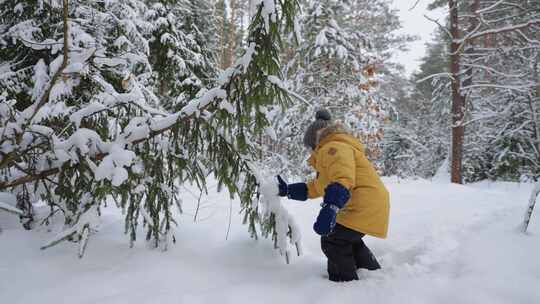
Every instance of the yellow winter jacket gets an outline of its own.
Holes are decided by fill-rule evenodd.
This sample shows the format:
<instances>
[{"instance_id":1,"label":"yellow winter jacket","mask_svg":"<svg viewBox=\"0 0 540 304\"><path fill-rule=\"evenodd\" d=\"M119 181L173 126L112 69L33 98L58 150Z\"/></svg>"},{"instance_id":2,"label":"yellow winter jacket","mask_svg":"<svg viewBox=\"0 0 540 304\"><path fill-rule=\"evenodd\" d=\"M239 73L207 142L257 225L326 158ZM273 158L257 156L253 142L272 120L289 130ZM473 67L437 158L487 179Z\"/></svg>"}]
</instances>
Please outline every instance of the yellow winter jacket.
<instances>
[{"instance_id":1,"label":"yellow winter jacket","mask_svg":"<svg viewBox=\"0 0 540 304\"><path fill-rule=\"evenodd\" d=\"M363 146L358 139L345 133L332 133L323 137L307 162L317 171L317 177L307 183L309 199L323 196L325 188L331 183L338 182L349 190L352 197L338 213L336 219L337 223L359 232L381 238L386 238L388 229L389 213L389 194L372 165L365 156Z\"/></svg>"}]
</instances>

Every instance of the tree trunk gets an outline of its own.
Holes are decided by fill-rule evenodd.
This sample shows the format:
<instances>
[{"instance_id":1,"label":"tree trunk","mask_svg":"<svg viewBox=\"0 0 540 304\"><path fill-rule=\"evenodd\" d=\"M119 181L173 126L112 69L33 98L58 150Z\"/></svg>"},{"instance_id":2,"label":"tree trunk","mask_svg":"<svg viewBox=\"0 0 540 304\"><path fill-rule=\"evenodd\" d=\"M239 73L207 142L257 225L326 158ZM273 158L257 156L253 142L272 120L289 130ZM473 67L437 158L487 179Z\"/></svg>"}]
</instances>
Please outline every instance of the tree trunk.
<instances>
[{"instance_id":1,"label":"tree trunk","mask_svg":"<svg viewBox=\"0 0 540 304\"><path fill-rule=\"evenodd\" d=\"M462 182L462 159L464 130L463 122L464 114L464 97L461 95L459 74L460 70L460 63L459 44L456 42L459 37L458 10L457 3L455 0L449 0L450 21L452 40L450 48L451 49L450 64L450 72L453 78L452 81L452 142L451 165L451 182L461 184Z\"/></svg>"},{"instance_id":2,"label":"tree trunk","mask_svg":"<svg viewBox=\"0 0 540 304\"><path fill-rule=\"evenodd\" d=\"M237 12L238 6L235 0L230 0L229 3L231 11L231 15L229 24L228 41L228 46L226 56L226 61L227 67L231 66L234 62L235 56L237 28L236 26Z\"/></svg>"},{"instance_id":3,"label":"tree trunk","mask_svg":"<svg viewBox=\"0 0 540 304\"><path fill-rule=\"evenodd\" d=\"M529 204L525 213L525 214L522 226L522 233L526 233L528 226L530 222L537 197L540 193L540 183L538 183L535 187L532 192L529 200Z\"/></svg>"},{"instance_id":4,"label":"tree trunk","mask_svg":"<svg viewBox=\"0 0 540 304\"><path fill-rule=\"evenodd\" d=\"M480 7L480 0L474 0L470 5L469 20L469 27L467 30L467 34L472 33L478 27L479 23L479 16L476 15L476 13ZM476 50L477 43L476 39L471 39L465 42L464 54L462 60L466 60L468 62L474 62L477 56L473 55L477 52L480 52L480 50ZM463 87L466 88L473 84L474 67L468 65L466 72L466 77L463 81ZM465 94L465 101L466 103L470 102L469 98L469 94Z\"/></svg>"},{"instance_id":5,"label":"tree trunk","mask_svg":"<svg viewBox=\"0 0 540 304\"><path fill-rule=\"evenodd\" d=\"M537 154L537 159L540 160L540 115L538 115L538 109L534 107L535 101L540 99L540 53L536 57L534 74L534 78L537 85L533 95L529 97L529 102L531 111L532 119L534 123L535 129L535 136L534 140L536 144Z\"/></svg>"},{"instance_id":6,"label":"tree trunk","mask_svg":"<svg viewBox=\"0 0 540 304\"><path fill-rule=\"evenodd\" d=\"M220 41L219 60L220 68L224 70L225 69L229 67L229 66L226 62L228 46L227 48L227 36L228 38L227 25L228 20L227 17L227 12L226 5L225 1L219 1L218 3L223 6L223 11L217 11L221 14L220 19L221 22L219 32L220 30Z\"/></svg>"}]
</instances>

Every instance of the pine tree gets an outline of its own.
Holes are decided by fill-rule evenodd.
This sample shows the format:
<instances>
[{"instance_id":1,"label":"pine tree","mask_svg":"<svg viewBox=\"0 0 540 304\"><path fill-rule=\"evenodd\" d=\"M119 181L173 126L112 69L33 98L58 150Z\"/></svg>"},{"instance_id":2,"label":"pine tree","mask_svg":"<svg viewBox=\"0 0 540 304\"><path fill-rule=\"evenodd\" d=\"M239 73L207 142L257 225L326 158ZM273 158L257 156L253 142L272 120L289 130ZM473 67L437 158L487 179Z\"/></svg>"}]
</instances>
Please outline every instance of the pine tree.
<instances>
[{"instance_id":1,"label":"pine tree","mask_svg":"<svg viewBox=\"0 0 540 304\"><path fill-rule=\"evenodd\" d=\"M471 33L475 38L470 39L468 52L464 53L464 66L469 76L465 81L464 94L469 98L470 114L468 125L470 142L483 143L486 149L465 149L465 155L470 155L470 160L463 164L470 173L467 178L472 181L485 178L498 178L508 180L523 180L532 179L537 180L540 176L539 163L540 165L538 116L540 112L538 65L540 61L540 47L530 39L540 34L540 4L535 2L520 3L521 6L516 7L517 2L500 4L494 7L483 1L479 1L479 9L484 9L481 15L487 23Z\"/></svg>"},{"instance_id":2,"label":"pine tree","mask_svg":"<svg viewBox=\"0 0 540 304\"><path fill-rule=\"evenodd\" d=\"M485 179L522 180L538 179L538 150L538 96L537 89L539 80L537 71L539 48L530 38L538 35L538 14L540 10L537 3L512 1L508 2L497 2L476 0L469 2L457 2L457 25L460 29L459 38L454 40L448 29L442 29L428 49L428 55L423 60L420 72L412 78L417 83L409 104L399 108L400 120L397 124L402 138L407 142L402 155L415 155L404 159L400 168L419 168L419 176L432 177L452 146L448 141L452 128L459 126L464 128L462 153L463 157L459 165L462 175L454 180L462 179L466 183ZM450 115L451 96L464 100L463 118L452 122ZM457 71L454 66L453 77L449 77L451 56L460 67ZM431 7L446 7L449 1L436 1ZM452 52L449 47L453 41L458 52ZM452 78L457 90L451 91ZM389 153L397 149L391 147Z\"/></svg>"},{"instance_id":3,"label":"pine tree","mask_svg":"<svg viewBox=\"0 0 540 304\"><path fill-rule=\"evenodd\" d=\"M463 148L454 145L454 155L463 154L463 163L459 164L458 156L453 170L463 167L462 177L454 176L454 180L462 179L467 182L488 178L500 178L517 180L522 177L534 179L538 177L538 146L538 128L535 122L538 114L537 94L538 78L535 73L539 49L532 38L538 35L540 20L538 16L540 9L538 3L517 1L499 2L476 0L469 3L451 1L454 28L461 28L460 32L449 33L449 39L454 45L448 56L453 58L453 95L455 103L453 129L466 129L455 141L463 141ZM437 1L432 7L445 5L445 1Z\"/></svg>"}]
</instances>

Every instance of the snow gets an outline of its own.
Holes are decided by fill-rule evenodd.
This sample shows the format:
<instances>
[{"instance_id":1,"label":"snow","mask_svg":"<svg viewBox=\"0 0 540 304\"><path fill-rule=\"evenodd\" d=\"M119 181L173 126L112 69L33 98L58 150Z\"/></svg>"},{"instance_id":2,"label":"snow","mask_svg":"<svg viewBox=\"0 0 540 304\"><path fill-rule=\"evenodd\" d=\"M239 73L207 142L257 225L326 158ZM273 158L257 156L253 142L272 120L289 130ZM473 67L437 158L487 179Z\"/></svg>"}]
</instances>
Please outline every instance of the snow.
<instances>
[{"instance_id":1,"label":"snow","mask_svg":"<svg viewBox=\"0 0 540 304\"><path fill-rule=\"evenodd\" d=\"M34 67L34 75L33 77L34 87L32 91L32 101L39 101L48 84L50 80L48 73L47 67L43 59L40 59Z\"/></svg>"},{"instance_id":2,"label":"snow","mask_svg":"<svg viewBox=\"0 0 540 304\"><path fill-rule=\"evenodd\" d=\"M128 176L127 168L131 166L136 156L134 152L124 149L121 145L113 144L109 153L101 162L94 171L96 181L107 179L111 181L113 186L120 186L123 182L127 180Z\"/></svg>"},{"instance_id":3,"label":"snow","mask_svg":"<svg viewBox=\"0 0 540 304\"><path fill-rule=\"evenodd\" d=\"M62 102L55 103L47 103L39 109L37 113L32 121L34 123L39 123L48 118L58 117L62 117L70 113L71 110L72 109ZM54 86L58 88L64 87L63 85ZM58 83L64 83L62 80ZM62 93L57 90L56 93ZM30 109L31 107L27 108Z\"/></svg>"},{"instance_id":4,"label":"snow","mask_svg":"<svg viewBox=\"0 0 540 304\"><path fill-rule=\"evenodd\" d=\"M37 42L33 40L35 34L40 33L40 29L38 28L33 20L26 20L15 25L8 29L7 37L12 37L12 42L15 44L18 40L26 46L35 50L41 50L51 47L49 41Z\"/></svg>"},{"instance_id":5,"label":"snow","mask_svg":"<svg viewBox=\"0 0 540 304\"><path fill-rule=\"evenodd\" d=\"M128 38L123 35L122 35L116 39L113 44L114 46L118 48L122 48L125 44L126 45L130 46L131 44Z\"/></svg>"},{"instance_id":6,"label":"snow","mask_svg":"<svg viewBox=\"0 0 540 304\"><path fill-rule=\"evenodd\" d=\"M183 108L180 112L186 116L192 115L197 111L204 108L212 102L217 99L225 99L227 96L227 92L220 88L214 88L205 92L205 94L199 98L195 99L191 101ZM155 126L153 126L152 130L155 130ZM173 114L174 117L177 114ZM173 123L177 121L175 120ZM162 128L163 126L159 127Z\"/></svg>"},{"instance_id":7,"label":"snow","mask_svg":"<svg viewBox=\"0 0 540 304\"><path fill-rule=\"evenodd\" d=\"M236 66L238 66L241 68L243 68L243 72L246 73L249 66L251 62L253 55L256 53L255 48L256 50L256 45L254 42L250 42L243 56L236 62ZM223 75L222 78L224 77Z\"/></svg>"},{"instance_id":8,"label":"snow","mask_svg":"<svg viewBox=\"0 0 540 304\"><path fill-rule=\"evenodd\" d=\"M275 141L276 139L277 141L277 135L274 129L270 126L269 126L264 129L265 134L271 138L271 139Z\"/></svg>"},{"instance_id":9,"label":"snow","mask_svg":"<svg viewBox=\"0 0 540 304\"><path fill-rule=\"evenodd\" d=\"M316 46L323 46L329 43L326 37L326 32L327 31L323 30L317 35L315 43Z\"/></svg>"},{"instance_id":10,"label":"snow","mask_svg":"<svg viewBox=\"0 0 540 304\"><path fill-rule=\"evenodd\" d=\"M302 39L303 35L302 37L301 22L300 17L296 16L294 19L294 25L293 23L295 37L297 42L300 43L301 43Z\"/></svg>"},{"instance_id":11,"label":"snow","mask_svg":"<svg viewBox=\"0 0 540 304\"><path fill-rule=\"evenodd\" d=\"M476 38L483 37L484 37L491 34L498 34L506 32L514 31L529 27L529 26L534 25L540 24L540 19L538 18L536 19L532 19L525 23L519 24L498 28L486 30L481 32L476 31L472 32L467 35L462 39L456 39L455 41L458 43L462 43L466 40L472 40Z\"/></svg>"},{"instance_id":12,"label":"snow","mask_svg":"<svg viewBox=\"0 0 540 304\"><path fill-rule=\"evenodd\" d=\"M117 66L121 66L125 64L125 60L118 58L100 58L98 57L94 59L94 62L99 66L107 66L112 67Z\"/></svg>"},{"instance_id":13,"label":"snow","mask_svg":"<svg viewBox=\"0 0 540 304\"><path fill-rule=\"evenodd\" d=\"M88 240L88 230L91 228L96 228L99 224L99 219L97 215L97 207L93 206L81 215L77 223L72 227L63 230L45 243L41 247L42 250L53 246L65 239L79 232L82 236L78 253L81 258Z\"/></svg>"},{"instance_id":14,"label":"snow","mask_svg":"<svg viewBox=\"0 0 540 304\"><path fill-rule=\"evenodd\" d=\"M269 82L277 86L281 89L287 91L289 91L287 85L277 76L272 75L268 75L267 78Z\"/></svg>"},{"instance_id":15,"label":"snow","mask_svg":"<svg viewBox=\"0 0 540 304\"><path fill-rule=\"evenodd\" d=\"M290 242L296 246L298 255L302 254L301 238L301 233L297 223L294 218L281 203L281 199L278 195L278 191L277 182L272 180L264 179L259 176L257 178L259 183L261 184L260 191L262 195L262 204L264 217L268 217L272 214L275 214L276 230L276 246L282 255L285 255L285 258L288 264L291 258L292 253L288 243L287 233L291 231L291 238ZM256 168L251 168L252 172L257 172Z\"/></svg>"},{"instance_id":16,"label":"snow","mask_svg":"<svg viewBox=\"0 0 540 304\"><path fill-rule=\"evenodd\" d=\"M143 233L131 250L128 238L122 234L125 226L119 210L113 207L103 208L99 232L91 236L83 259L78 259L79 244L64 242L41 252L38 248L52 235L47 231L54 228L39 227L32 233L13 227L4 230L0 237L0 252L0 294L4 303L212 303L370 303L475 303L479 304L516 303L540 303L540 261L537 257L540 247L540 221L531 220L528 234L520 233L519 228L533 185L509 183L482 183L464 186L418 180L402 180L385 178L384 182L390 190L392 206L389 238L384 240L366 237L365 241L379 259L384 269L375 272L359 271L360 281L346 283L331 283L325 277L325 259L320 249L319 239L311 229L319 208L318 200L303 202L281 200L302 230L303 255L299 257L293 255L288 266L269 240L251 240L237 213L239 209L238 202L230 203L227 193L215 193L211 186L209 195L202 198L198 216L194 223L197 198L185 195L179 226L174 233L177 242L166 252L146 248ZM226 238L230 218L231 222L228 240Z\"/></svg>"},{"instance_id":17,"label":"snow","mask_svg":"<svg viewBox=\"0 0 540 304\"><path fill-rule=\"evenodd\" d=\"M262 4L261 13L264 21L265 29L267 33L270 33L270 22L275 23L276 21L276 11L275 0L256 0L252 2L253 7L257 7Z\"/></svg>"},{"instance_id":18,"label":"snow","mask_svg":"<svg viewBox=\"0 0 540 304\"><path fill-rule=\"evenodd\" d=\"M76 147L83 156L90 153L95 154L99 152L105 152L105 145L98 134L93 130L84 128L80 128L72 134L69 138L65 140L57 139L54 140L54 146L56 150L70 151ZM75 156L74 160L78 159Z\"/></svg>"},{"instance_id":19,"label":"snow","mask_svg":"<svg viewBox=\"0 0 540 304\"><path fill-rule=\"evenodd\" d=\"M76 126L78 128L83 118L90 116L98 112L105 110L107 108L102 104L97 102L93 102L81 109L72 114L71 113L70 119Z\"/></svg>"},{"instance_id":20,"label":"snow","mask_svg":"<svg viewBox=\"0 0 540 304\"><path fill-rule=\"evenodd\" d=\"M337 55L339 59L343 59L347 57L348 55L348 51L344 46L340 45L338 45L337 48Z\"/></svg>"},{"instance_id":21,"label":"snow","mask_svg":"<svg viewBox=\"0 0 540 304\"><path fill-rule=\"evenodd\" d=\"M0 211L3 211L13 213L19 215L24 215L24 212L17 208L10 205L10 204L3 202L0 201Z\"/></svg>"},{"instance_id":22,"label":"snow","mask_svg":"<svg viewBox=\"0 0 540 304\"><path fill-rule=\"evenodd\" d=\"M22 15L24 11L24 4L22 3L18 3L13 9L13 11L19 15Z\"/></svg>"},{"instance_id":23,"label":"snow","mask_svg":"<svg viewBox=\"0 0 540 304\"><path fill-rule=\"evenodd\" d=\"M150 136L150 129L147 118L143 117L133 117L125 128L123 132L125 134L125 138L126 142L134 142L138 140L141 140Z\"/></svg>"},{"instance_id":24,"label":"snow","mask_svg":"<svg viewBox=\"0 0 540 304\"><path fill-rule=\"evenodd\" d=\"M14 216L14 214L19 215L24 213L22 211L15 207L17 203L15 195L8 193L4 192L0 192L0 245L2 242L1 234L3 229L10 228L19 228L20 226L19 220L19 216ZM0 281L0 292L2 289L2 285ZM0 274L2 271L0 268Z\"/></svg>"},{"instance_id":25,"label":"snow","mask_svg":"<svg viewBox=\"0 0 540 304\"><path fill-rule=\"evenodd\" d=\"M46 126L34 124L35 125L30 125L28 128L30 132L38 133L39 134L45 136L51 136L54 134L54 130ZM27 135L26 133L25 135Z\"/></svg>"},{"instance_id":26,"label":"snow","mask_svg":"<svg viewBox=\"0 0 540 304\"><path fill-rule=\"evenodd\" d=\"M446 181L450 180L451 176L449 170L450 167L449 162L449 158L447 157L440 166L437 170L436 174L435 175L432 179L434 181L439 182Z\"/></svg>"},{"instance_id":27,"label":"snow","mask_svg":"<svg viewBox=\"0 0 540 304\"><path fill-rule=\"evenodd\" d=\"M223 99L219 105L219 108L222 109L226 110L227 112L231 114L235 114L236 112L235 108L234 107L231 103L224 99L224 101Z\"/></svg>"}]
</instances>

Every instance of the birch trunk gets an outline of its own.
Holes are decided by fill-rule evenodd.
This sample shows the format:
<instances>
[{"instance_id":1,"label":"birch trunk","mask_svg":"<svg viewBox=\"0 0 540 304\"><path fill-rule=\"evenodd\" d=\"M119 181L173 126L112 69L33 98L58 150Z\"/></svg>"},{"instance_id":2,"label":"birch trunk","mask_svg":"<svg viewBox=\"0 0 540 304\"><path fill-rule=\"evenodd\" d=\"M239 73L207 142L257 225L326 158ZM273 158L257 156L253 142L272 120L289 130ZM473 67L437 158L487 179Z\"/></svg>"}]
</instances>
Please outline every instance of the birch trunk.
<instances>
[{"instance_id":1,"label":"birch trunk","mask_svg":"<svg viewBox=\"0 0 540 304\"><path fill-rule=\"evenodd\" d=\"M522 227L522 233L526 233L533 211L536 201L536 199L540 192L540 183L538 183L531 194L529 201L529 205L526 211Z\"/></svg>"}]
</instances>

